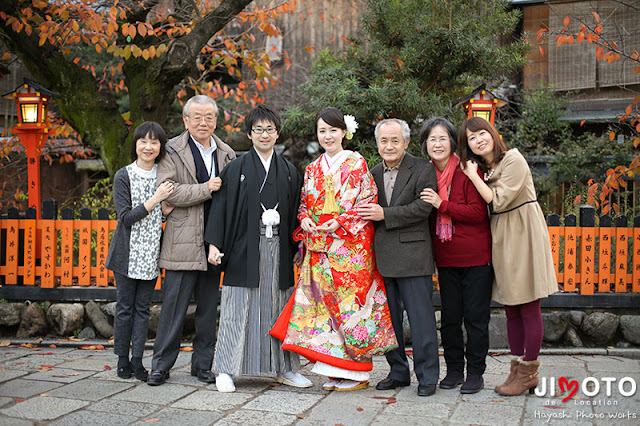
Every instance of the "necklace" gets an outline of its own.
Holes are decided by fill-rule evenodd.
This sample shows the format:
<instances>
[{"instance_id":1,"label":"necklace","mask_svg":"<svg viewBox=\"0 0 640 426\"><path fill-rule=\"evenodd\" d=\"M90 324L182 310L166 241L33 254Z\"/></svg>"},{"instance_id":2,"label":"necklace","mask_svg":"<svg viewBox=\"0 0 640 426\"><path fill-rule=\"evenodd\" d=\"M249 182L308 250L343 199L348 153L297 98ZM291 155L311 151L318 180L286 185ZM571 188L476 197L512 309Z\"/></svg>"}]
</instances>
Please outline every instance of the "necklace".
<instances>
[{"instance_id":1,"label":"necklace","mask_svg":"<svg viewBox=\"0 0 640 426\"><path fill-rule=\"evenodd\" d=\"M492 177L495 171L495 169L493 168L491 169L490 169L489 173L485 173L484 176L484 180L487 181Z\"/></svg>"}]
</instances>

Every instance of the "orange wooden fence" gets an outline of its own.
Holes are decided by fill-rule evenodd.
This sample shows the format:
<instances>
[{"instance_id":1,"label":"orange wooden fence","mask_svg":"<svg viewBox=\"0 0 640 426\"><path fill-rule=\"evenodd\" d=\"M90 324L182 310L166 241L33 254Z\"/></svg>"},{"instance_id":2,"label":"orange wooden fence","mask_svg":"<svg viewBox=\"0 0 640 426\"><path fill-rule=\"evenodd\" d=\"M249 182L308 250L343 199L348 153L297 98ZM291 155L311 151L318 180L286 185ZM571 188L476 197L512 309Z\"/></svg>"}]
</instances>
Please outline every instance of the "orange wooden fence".
<instances>
[{"instance_id":1,"label":"orange wooden fence","mask_svg":"<svg viewBox=\"0 0 640 426\"><path fill-rule=\"evenodd\" d=\"M10 218L0 219L0 283L4 285L39 286L44 289L62 286L101 287L113 285L113 274L104 267L109 245L110 232L115 229L116 221L108 219L108 211L101 211L98 220L92 220L90 211L86 210L80 213L85 219L72 220L73 212L63 211L63 216L69 219L36 219ZM581 216L581 226L577 226L574 214L566 216L562 227L558 215L549 216L549 231L553 257L558 281L564 293L578 293L584 295L608 293L640 293L640 217L636 218L634 227L628 227L626 217L618 217L613 225L610 216L599 217L599 226L595 228L595 217L590 209L585 209ZM156 288L160 288L160 277Z\"/></svg>"}]
</instances>

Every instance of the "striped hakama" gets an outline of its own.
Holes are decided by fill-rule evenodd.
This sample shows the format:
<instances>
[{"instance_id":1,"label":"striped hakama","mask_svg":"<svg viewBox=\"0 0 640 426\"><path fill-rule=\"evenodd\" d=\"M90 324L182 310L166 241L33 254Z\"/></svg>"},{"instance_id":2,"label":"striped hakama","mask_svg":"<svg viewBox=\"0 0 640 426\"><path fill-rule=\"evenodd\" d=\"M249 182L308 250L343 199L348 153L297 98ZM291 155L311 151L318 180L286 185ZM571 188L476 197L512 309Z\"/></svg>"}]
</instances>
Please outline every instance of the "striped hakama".
<instances>
[{"instance_id":1,"label":"striped hakama","mask_svg":"<svg viewBox=\"0 0 640 426\"><path fill-rule=\"evenodd\" d=\"M280 291L278 261L280 254L280 242L278 236L278 227L274 226L272 239L265 236L265 227L261 225L261 232L259 244L260 264L260 284L258 288L227 286L222 287L220 323L214 361L214 370L218 373L226 373L232 375L249 375L254 376L292 371L296 372L299 368L299 356L289 351L282 351L280 341L269 335L269 331L277 319L292 293L294 288Z\"/></svg>"}]
</instances>

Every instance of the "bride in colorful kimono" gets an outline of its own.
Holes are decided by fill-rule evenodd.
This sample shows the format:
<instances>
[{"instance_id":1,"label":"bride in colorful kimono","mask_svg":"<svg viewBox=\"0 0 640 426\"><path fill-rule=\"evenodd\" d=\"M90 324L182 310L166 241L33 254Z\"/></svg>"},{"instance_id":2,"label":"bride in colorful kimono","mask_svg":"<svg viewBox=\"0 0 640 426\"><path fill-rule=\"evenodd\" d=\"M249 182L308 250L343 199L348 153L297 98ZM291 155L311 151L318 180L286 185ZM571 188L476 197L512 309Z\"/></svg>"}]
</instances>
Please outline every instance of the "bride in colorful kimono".
<instances>
[{"instance_id":1,"label":"bride in colorful kimono","mask_svg":"<svg viewBox=\"0 0 640 426\"><path fill-rule=\"evenodd\" d=\"M282 349L295 352L315 363L312 372L331 378L322 388L326 390L349 391L368 387L372 356L381 355L397 347L397 342L391 322L383 280L376 267L373 249L374 228L370 221L364 220L357 215L358 206L377 201L377 188L362 156L356 152L342 149L343 138L350 139L358 124L352 116L344 116L335 108L327 108L318 115L316 126L318 140L325 153L306 168L298 217L301 223L296 236L303 241L306 249L296 290L270 333L283 342Z\"/></svg>"}]
</instances>

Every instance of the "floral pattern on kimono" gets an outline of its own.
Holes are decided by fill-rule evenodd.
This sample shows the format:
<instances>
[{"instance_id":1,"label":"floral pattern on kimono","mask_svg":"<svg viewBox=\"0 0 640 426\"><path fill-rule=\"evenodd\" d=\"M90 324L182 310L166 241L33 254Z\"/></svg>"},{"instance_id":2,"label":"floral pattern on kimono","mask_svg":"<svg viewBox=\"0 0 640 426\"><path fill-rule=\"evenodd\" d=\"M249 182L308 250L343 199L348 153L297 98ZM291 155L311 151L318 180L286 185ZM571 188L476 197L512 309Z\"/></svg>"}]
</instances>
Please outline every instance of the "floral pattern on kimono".
<instances>
[{"instance_id":1,"label":"floral pattern on kimono","mask_svg":"<svg viewBox=\"0 0 640 426\"><path fill-rule=\"evenodd\" d=\"M371 221L362 220L357 214L357 208L364 203L375 203L377 199L377 188L364 160L358 153L349 153L346 159L330 168L327 174L323 169L324 155L306 168L298 219L309 217L317 224L335 218L342 226L334 233L319 232L314 235L301 231L306 251L295 293L272 331L273 335L283 341L283 349L299 353L312 361L318 361L348 370L367 371L372 369L371 356L383 354L398 347L391 321L383 279L376 267L373 249L374 230ZM338 212L334 214L323 213L327 187L325 183L327 179L332 180Z\"/></svg>"}]
</instances>

